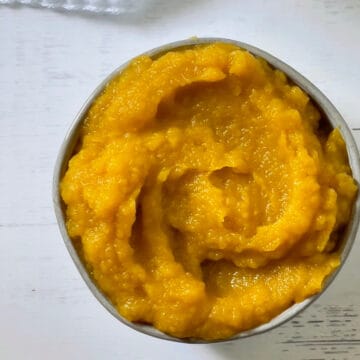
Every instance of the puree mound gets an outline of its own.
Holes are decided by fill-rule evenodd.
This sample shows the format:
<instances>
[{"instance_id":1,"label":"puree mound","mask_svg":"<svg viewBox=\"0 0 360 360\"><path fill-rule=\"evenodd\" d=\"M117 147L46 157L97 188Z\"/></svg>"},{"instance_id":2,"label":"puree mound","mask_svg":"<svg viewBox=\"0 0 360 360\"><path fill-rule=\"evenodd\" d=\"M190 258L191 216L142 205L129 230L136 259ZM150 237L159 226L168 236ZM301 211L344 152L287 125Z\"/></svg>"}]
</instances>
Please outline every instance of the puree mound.
<instances>
[{"instance_id":1,"label":"puree mound","mask_svg":"<svg viewBox=\"0 0 360 360\"><path fill-rule=\"evenodd\" d=\"M344 142L338 130L327 132L319 126L320 114L300 87L289 83L284 73L273 69L264 61L235 46L217 43L168 53L154 60L144 55L132 61L128 68L109 83L90 109L82 129L78 151L69 162L67 171L61 183L61 195L66 205L67 229L99 288L108 296L123 317L131 321L153 324L159 330L177 337L193 337L207 339L221 339L266 322L290 306L320 291L324 280L339 264L339 256L336 251L337 238L349 219L357 188L351 174Z\"/></svg>"}]
</instances>

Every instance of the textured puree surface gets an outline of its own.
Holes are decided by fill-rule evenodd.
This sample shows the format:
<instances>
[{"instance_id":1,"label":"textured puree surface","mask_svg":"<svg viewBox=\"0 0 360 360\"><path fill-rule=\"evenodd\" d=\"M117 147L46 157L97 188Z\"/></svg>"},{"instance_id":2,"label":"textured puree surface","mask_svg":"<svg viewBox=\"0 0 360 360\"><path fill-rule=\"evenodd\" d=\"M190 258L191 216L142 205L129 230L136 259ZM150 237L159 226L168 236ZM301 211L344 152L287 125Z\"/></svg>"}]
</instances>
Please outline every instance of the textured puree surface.
<instances>
[{"instance_id":1,"label":"textured puree surface","mask_svg":"<svg viewBox=\"0 0 360 360\"><path fill-rule=\"evenodd\" d=\"M344 142L338 129L329 133L321 127L320 115L305 93L299 88L289 83L284 74L271 68L263 61L232 45L212 44L166 54L153 61L145 56L135 59L124 72L111 81L93 104L84 123L77 152L71 159L61 185L61 195L66 205L67 229L97 284L124 317L131 321L149 323L172 336L221 339L266 322L290 306L320 291L324 278L340 264L336 249L337 238L348 221L357 188L351 174Z\"/></svg>"}]
</instances>

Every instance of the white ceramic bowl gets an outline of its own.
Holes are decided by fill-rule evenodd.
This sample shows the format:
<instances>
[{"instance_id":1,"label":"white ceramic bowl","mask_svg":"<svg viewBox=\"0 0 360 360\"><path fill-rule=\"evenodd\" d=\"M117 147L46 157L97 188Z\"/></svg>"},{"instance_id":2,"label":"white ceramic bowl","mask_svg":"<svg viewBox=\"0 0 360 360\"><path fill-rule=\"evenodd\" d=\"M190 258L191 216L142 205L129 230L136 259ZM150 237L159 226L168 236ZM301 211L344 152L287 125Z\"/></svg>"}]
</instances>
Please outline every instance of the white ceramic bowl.
<instances>
[{"instance_id":1,"label":"white ceramic bowl","mask_svg":"<svg viewBox=\"0 0 360 360\"><path fill-rule=\"evenodd\" d=\"M128 321L119 314L113 305L101 291L86 270L67 232L65 224L65 206L60 195L59 184L67 168L67 164L73 153L79 137L79 131L88 110L94 101L102 91L108 82L128 66L130 61L120 66L105 79L93 92L80 110L62 144L56 163L53 180L53 201L59 227L66 246L72 258L82 277L94 295L105 308L114 316L123 323L138 331L162 339L190 343L205 343L234 340L262 333L278 326L292 318L308 306L321 295L334 279L344 263L350 251L357 232L360 215L360 198L358 194L353 207L351 219L344 233L339 246L341 254L341 265L330 275L326 278L324 286L321 292L301 302L295 304L268 322L250 330L241 332L230 338L224 340L208 341L194 338L182 339L176 338L163 333L149 325L132 323ZM219 42L229 43L247 50L257 57L265 59L271 66L284 72L290 80L304 90L321 111L323 125L339 129L346 143L349 161L354 179L359 185L360 179L360 163L358 150L350 130L341 115L322 92L314 85L291 67L275 57L256 47L238 41L220 38L196 38L170 43L148 51L144 55L156 58L169 51L190 48L195 45Z\"/></svg>"}]
</instances>

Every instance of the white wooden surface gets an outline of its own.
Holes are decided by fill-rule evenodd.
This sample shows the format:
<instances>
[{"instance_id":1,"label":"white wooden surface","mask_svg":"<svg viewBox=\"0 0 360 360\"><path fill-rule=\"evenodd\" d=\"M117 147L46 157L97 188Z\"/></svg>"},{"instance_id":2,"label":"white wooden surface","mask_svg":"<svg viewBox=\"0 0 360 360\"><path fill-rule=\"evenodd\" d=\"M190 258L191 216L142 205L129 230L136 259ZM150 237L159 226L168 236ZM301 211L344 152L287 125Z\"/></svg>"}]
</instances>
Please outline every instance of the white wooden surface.
<instances>
[{"instance_id":1,"label":"white wooden surface","mask_svg":"<svg viewBox=\"0 0 360 360\"><path fill-rule=\"evenodd\" d=\"M360 239L356 242L349 260L335 282L321 299L293 321L269 333L241 341L212 345L186 345L160 341L135 332L121 324L103 309L85 286L66 251L56 225L51 200L51 176L58 148L75 114L95 86L112 70L130 57L163 43L192 36L222 36L241 40L262 48L292 65L322 89L338 108L353 129L360 128L360 0L335 1L305 0L260 1L148 0L144 8L135 14L112 17L63 13L39 9L0 7L0 269L0 360L37 359L190 359L228 359L360 359ZM360 144L360 131L353 130Z\"/></svg>"}]
</instances>

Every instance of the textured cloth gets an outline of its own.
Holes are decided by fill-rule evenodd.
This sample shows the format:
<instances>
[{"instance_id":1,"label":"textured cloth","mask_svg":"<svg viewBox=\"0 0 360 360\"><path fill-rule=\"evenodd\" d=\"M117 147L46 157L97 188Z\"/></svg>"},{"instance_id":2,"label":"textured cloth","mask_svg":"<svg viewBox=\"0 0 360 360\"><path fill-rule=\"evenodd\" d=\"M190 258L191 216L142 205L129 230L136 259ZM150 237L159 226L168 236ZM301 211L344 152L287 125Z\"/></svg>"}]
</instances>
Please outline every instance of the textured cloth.
<instances>
[{"instance_id":1,"label":"textured cloth","mask_svg":"<svg viewBox=\"0 0 360 360\"><path fill-rule=\"evenodd\" d=\"M27 5L33 7L42 7L60 10L77 11L82 11L99 13L118 14L135 12L135 11L142 6L145 0L73 0L0 0L0 4L11 5Z\"/></svg>"}]
</instances>

